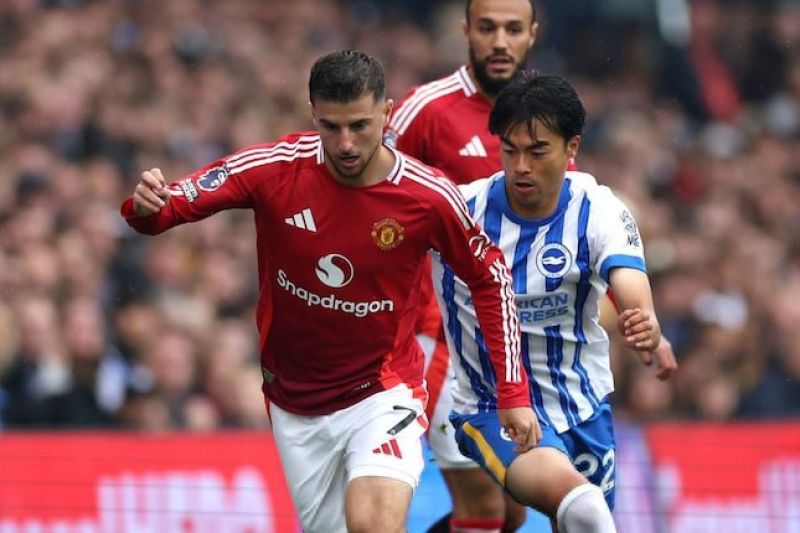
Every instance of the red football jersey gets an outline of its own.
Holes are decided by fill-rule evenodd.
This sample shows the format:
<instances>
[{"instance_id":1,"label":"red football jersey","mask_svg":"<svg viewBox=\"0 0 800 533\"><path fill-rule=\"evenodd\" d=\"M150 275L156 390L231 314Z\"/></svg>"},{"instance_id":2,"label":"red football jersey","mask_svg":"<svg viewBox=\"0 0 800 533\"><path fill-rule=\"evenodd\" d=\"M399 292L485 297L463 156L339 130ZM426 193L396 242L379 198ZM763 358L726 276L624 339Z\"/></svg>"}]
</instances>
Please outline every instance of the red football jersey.
<instances>
[{"instance_id":1,"label":"red football jersey","mask_svg":"<svg viewBox=\"0 0 800 533\"><path fill-rule=\"evenodd\" d=\"M413 334L427 250L436 249L470 287L491 355L500 370L497 383L501 384L501 407L528 405L527 378L519 360L518 331L511 279L501 255L471 218L458 191L441 173L395 151L395 166L385 181L368 187L349 187L335 180L324 165L324 152L317 133L294 133L269 144L255 146L230 155L170 185L171 199L158 214L148 217L135 216L130 198L122 205L122 213L132 228L153 235L181 223L199 220L225 208L252 208L256 223L260 295L257 315L265 380L264 390L270 400L288 411L303 415L327 414L353 404L370 395L402 383L422 391L423 356Z\"/></svg>"},{"instance_id":2,"label":"red football jersey","mask_svg":"<svg viewBox=\"0 0 800 533\"><path fill-rule=\"evenodd\" d=\"M480 93L471 77L467 66L462 66L451 75L411 89L394 111L385 134L387 143L431 166L438 168L457 184L465 184L494 174L502 169L500 158L500 139L489 132L488 125L492 104ZM417 331L437 338L441 320L430 278L426 279L422 297L423 304L417 327ZM570 162L568 170L577 170L574 162Z\"/></svg>"},{"instance_id":3,"label":"red football jersey","mask_svg":"<svg viewBox=\"0 0 800 533\"><path fill-rule=\"evenodd\" d=\"M500 139L489 132L488 125L492 104L479 92L470 76L468 66L463 66L451 75L411 89L395 109L390 120L385 136L387 143L431 166L438 168L457 184L465 184L494 174L502 169L500 158ZM567 170L577 170L575 163L571 160Z\"/></svg>"},{"instance_id":4,"label":"red football jersey","mask_svg":"<svg viewBox=\"0 0 800 533\"><path fill-rule=\"evenodd\" d=\"M488 120L492 105L477 89L464 65L450 76L413 88L393 112L386 134L387 142L395 144L398 149L442 171L457 184L467 183L493 174L501 169L499 154L499 139L488 131Z\"/></svg>"}]
</instances>

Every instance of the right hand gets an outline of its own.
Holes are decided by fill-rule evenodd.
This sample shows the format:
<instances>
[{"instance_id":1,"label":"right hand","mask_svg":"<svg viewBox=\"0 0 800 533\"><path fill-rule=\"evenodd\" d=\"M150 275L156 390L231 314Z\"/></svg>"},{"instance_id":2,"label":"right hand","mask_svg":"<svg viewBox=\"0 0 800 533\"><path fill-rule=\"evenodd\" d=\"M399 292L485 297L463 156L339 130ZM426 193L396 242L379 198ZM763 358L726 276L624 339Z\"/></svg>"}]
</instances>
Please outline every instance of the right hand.
<instances>
[{"instance_id":1,"label":"right hand","mask_svg":"<svg viewBox=\"0 0 800 533\"><path fill-rule=\"evenodd\" d=\"M515 451L520 454L527 452L535 446L542 436L542 432L537 418L533 410L529 407L517 407L508 409L499 409L497 411L500 423L517 446Z\"/></svg>"},{"instance_id":2,"label":"right hand","mask_svg":"<svg viewBox=\"0 0 800 533\"><path fill-rule=\"evenodd\" d=\"M170 193L166 185L166 181L160 169L155 168L143 172L139 181L134 190L133 197L133 209L137 216L144 217L150 216L159 212L166 204L169 201Z\"/></svg>"}]
</instances>

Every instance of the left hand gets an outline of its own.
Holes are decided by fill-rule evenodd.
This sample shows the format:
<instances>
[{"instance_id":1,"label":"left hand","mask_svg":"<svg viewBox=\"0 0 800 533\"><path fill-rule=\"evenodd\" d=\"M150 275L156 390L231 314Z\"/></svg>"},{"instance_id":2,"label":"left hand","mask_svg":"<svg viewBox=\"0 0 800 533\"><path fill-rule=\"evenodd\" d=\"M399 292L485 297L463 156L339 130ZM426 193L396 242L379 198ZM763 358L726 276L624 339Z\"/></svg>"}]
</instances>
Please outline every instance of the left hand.
<instances>
[{"instance_id":1,"label":"left hand","mask_svg":"<svg viewBox=\"0 0 800 533\"><path fill-rule=\"evenodd\" d=\"M657 362L657 367L656 377L661 380L667 380L678 367L670 341L661 335L660 326L651 314L638 308L623 310L618 319L618 328L624 339L627 346L637 351L642 361L646 366L650 366L655 358Z\"/></svg>"},{"instance_id":2,"label":"left hand","mask_svg":"<svg viewBox=\"0 0 800 533\"><path fill-rule=\"evenodd\" d=\"M625 343L628 347L638 351L654 351L658 346L660 339L660 327L650 312L637 308L623 310L618 318L618 328L624 339Z\"/></svg>"}]
</instances>

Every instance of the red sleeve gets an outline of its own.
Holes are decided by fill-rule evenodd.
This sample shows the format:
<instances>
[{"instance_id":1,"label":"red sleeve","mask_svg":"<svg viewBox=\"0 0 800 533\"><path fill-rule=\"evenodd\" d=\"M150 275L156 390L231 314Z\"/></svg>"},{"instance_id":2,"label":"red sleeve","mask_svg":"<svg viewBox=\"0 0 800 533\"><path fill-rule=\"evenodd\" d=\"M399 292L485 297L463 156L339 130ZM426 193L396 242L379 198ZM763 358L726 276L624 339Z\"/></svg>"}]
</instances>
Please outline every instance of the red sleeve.
<instances>
[{"instance_id":1,"label":"red sleeve","mask_svg":"<svg viewBox=\"0 0 800 533\"><path fill-rule=\"evenodd\" d=\"M618 314L621 312L619 305L617 302L616 298L610 286L609 286L606 293L607 296L611 302Z\"/></svg>"},{"instance_id":2,"label":"red sleeve","mask_svg":"<svg viewBox=\"0 0 800 533\"><path fill-rule=\"evenodd\" d=\"M160 233L172 227L188 222L200 220L224 209L252 207L253 203L251 192L255 183L263 173L263 166L255 170L242 170L235 163L238 159L246 156L251 148L214 162L168 185L170 197L165 207L155 214L147 217L140 217L134 213L132 196L125 200L121 207L121 214L128 224L138 232L151 235Z\"/></svg>"},{"instance_id":3,"label":"red sleeve","mask_svg":"<svg viewBox=\"0 0 800 533\"><path fill-rule=\"evenodd\" d=\"M520 346L520 334L511 275L505 264L502 252L494 245L470 216L460 193L453 184L443 178L439 180L442 194L436 202L441 231L432 236L432 246L453 269L457 276L469 286L480 325L497 377L498 409L531 406L527 374L521 363Z\"/></svg>"}]
</instances>

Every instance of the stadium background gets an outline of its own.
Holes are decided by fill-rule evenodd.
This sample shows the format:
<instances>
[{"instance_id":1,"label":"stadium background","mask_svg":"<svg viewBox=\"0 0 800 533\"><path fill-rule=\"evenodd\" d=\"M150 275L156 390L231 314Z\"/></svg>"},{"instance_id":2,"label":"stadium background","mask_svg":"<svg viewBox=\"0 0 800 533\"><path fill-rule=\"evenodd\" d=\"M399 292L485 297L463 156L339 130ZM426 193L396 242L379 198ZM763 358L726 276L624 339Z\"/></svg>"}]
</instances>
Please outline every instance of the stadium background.
<instances>
[{"instance_id":1,"label":"stadium background","mask_svg":"<svg viewBox=\"0 0 800 533\"><path fill-rule=\"evenodd\" d=\"M0 494L0 531L281 531L294 527L267 432L261 395L254 323L255 254L250 215L231 211L150 240L133 234L116 213L142 170L157 165L172 179L231 150L310 126L306 90L308 68L322 52L356 46L381 58L387 70L389 96L399 99L411 86L448 73L467 58L460 32L461 1L278 0L1 0L0 5ZM794 0L539 0L540 34L529 65L566 76L578 89L590 115L579 165L619 191L634 208L645 242L659 317L680 361L680 371L669 383L657 382L632 353L613 352L617 389L614 398L620 437L618 518L623 531L800 531L800 207L800 3ZM432 467L416 498L412 527L418 530L446 509L447 499ZM139 497L120 497L127 489L143 491ZM193 486L208 487L198 501Z\"/></svg>"}]
</instances>

